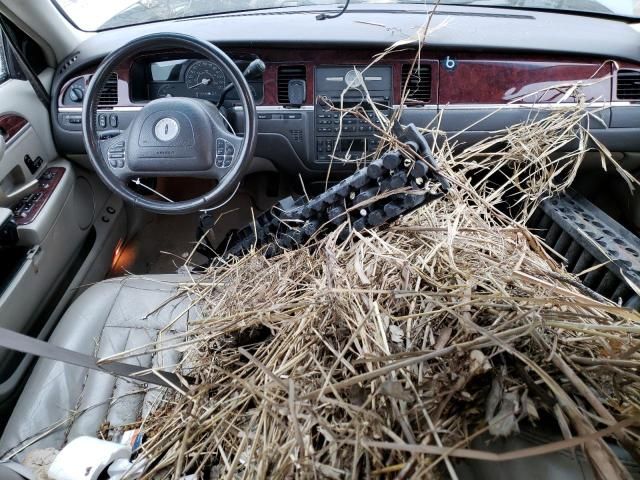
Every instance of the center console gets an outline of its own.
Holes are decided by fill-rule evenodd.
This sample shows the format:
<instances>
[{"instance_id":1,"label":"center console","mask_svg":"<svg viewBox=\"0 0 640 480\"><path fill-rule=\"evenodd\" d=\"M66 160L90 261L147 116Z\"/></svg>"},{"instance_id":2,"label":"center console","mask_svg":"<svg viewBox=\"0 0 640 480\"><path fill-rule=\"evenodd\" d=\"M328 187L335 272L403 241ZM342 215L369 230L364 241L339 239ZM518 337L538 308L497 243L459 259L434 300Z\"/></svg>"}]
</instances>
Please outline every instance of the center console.
<instances>
[{"instance_id":1,"label":"center console","mask_svg":"<svg viewBox=\"0 0 640 480\"><path fill-rule=\"evenodd\" d=\"M392 66L376 66L367 68L363 66L328 66L315 68L315 95L316 101L314 107L316 146L316 163L328 163L336 158L358 160L375 151L379 144L374 125L380 125L380 121L375 114L371 102L386 116L389 116L392 94ZM369 121L352 114L343 114L335 109L346 110L360 105L368 117ZM367 91L371 100L368 102Z\"/></svg>"}]
</instances>

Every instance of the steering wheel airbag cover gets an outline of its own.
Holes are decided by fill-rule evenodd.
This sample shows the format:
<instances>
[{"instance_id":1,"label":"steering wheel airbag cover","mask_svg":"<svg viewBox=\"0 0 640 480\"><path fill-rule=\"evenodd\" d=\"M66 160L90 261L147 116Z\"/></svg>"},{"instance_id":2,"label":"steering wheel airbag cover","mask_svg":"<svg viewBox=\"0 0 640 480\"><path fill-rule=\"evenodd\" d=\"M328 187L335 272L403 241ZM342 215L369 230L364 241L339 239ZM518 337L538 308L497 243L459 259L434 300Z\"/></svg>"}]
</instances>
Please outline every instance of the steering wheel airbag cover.
<instances>
[{"instance_id":1,"label":"steering wheel airbag cover","mask_svg":"<svg viewBox=\"0 0 640 480\"><path fill-rule=\"evenodd\" d=\"M209 118L199 102L188 103L188 99L160 99L150 103L134 121L131 127L127 149L130 170L141 172L165 171L172 168L182 171L200 171L211 167L212 163L210 152L213 147L215 140L209 125ZM189 116L184 113L185 105L188 109Z\"/></svg>"}]
</instances>

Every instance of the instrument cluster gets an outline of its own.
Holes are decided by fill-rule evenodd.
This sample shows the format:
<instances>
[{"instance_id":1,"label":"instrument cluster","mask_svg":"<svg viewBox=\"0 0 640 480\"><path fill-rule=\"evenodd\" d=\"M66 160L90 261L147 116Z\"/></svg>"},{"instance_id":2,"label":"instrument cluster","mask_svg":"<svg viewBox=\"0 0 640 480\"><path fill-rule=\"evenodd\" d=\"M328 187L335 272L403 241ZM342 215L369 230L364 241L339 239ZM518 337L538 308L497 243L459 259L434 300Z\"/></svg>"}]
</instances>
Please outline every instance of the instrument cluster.
<instances>
[{"instance_id":1,"label":"instrument cluster","mask_svg":"<svg viewBox=\"0 0 640 480\"><path fill-rule=\"evenodd\" d=\"M169 60L149 64L148 100L167 97L187 97L204 99L217 102L229 81L221 67L214 62L207 60ZM250 87L255 100L259 101L262 97L262 82L251 82ZM227 98L229 100L237 99L237 93L231 92Z\"/></svg>"}]
</instances>

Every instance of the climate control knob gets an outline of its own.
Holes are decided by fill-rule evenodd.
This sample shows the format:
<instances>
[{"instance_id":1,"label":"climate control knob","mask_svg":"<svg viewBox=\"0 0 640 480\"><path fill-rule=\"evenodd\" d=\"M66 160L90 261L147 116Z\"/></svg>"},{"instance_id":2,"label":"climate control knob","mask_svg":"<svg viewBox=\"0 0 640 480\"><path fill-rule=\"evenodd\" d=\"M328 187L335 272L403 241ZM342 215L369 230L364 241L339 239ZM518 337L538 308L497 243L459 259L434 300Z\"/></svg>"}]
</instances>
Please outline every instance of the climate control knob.
<instances>
[{"instance_id":1,"label":"climate control knob","mask_svg":"<svg viewBox=\"0 0 640 480\"><path fill-rule=\"evenodd\" d=\"M72 87L69 92L69 99L73 102L77 103L82 102L82 101L84 97L84 91L82 88L78 87Z\"/></svg>"}]
</instances>

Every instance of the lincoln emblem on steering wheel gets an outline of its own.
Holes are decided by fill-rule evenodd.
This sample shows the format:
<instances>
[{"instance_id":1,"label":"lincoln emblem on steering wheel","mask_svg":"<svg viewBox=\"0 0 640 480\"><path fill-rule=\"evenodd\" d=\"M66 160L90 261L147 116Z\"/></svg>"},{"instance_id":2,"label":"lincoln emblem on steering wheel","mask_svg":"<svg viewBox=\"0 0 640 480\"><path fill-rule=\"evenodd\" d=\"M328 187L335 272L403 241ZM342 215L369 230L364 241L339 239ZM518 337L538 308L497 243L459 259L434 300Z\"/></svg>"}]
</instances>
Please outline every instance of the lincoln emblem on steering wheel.
<instances>
[{"instance_id":1,"label":"lincoln emblem on steering wheel","mask_svg":"<svg viewBox=\"0 0 640 480\"><path fill-rule=\"evenodd\" d=\"M163 118L156 123L154 131L156 138L161 141L166 142L173 140L178 135L179 131L179 124L173 118L167 117Z\"/></svg>"}]
</instances>

